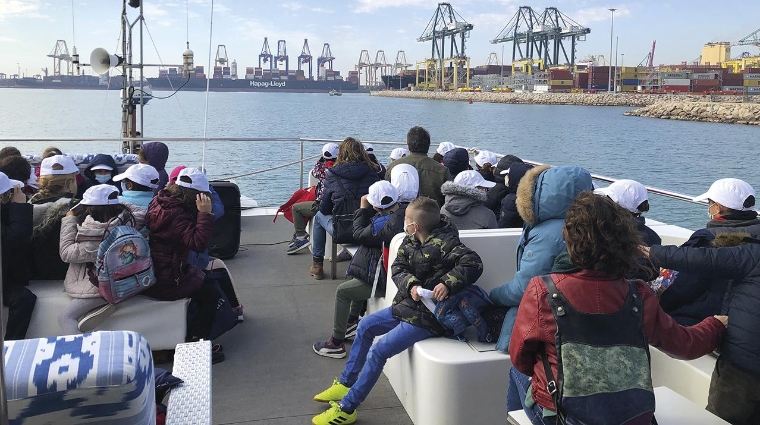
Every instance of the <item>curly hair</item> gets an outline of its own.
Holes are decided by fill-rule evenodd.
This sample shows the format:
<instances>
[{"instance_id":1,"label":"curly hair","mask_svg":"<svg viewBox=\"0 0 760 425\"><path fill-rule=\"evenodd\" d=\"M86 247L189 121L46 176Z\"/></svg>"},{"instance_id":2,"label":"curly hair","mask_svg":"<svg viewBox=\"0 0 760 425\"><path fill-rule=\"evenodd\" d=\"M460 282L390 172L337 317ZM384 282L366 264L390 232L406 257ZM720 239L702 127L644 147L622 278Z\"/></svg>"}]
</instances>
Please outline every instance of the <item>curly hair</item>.
<instances>
[{"instance_id":1,"label":"curly hair","mask_svg":"<svg viewBox=\"0 0 760 425\"><path fill-rule=\"evenodd\" d=\"M74 195L77 193L76 176L75 172L70 174L56 175L48 175L40 176L38 181L39 189L38 193L32 198L31 203L35 203L35 200L41 200L53 197L59 197L68 194Z\"/></svg>"},{"instance_id":2,"label":"curly hair","mask_svg":"<svg viewBox=\"0 0 760 425\"><path fill-rule=\"evenodd\" d=\"M185 209L193 214L197 214L198 212L196 201L197 197L200 191L175 184L172 184L167 186L165 190L169 193L169 196L180 200Z\"/></svg>"},{"instance_id":3,"label":"curly hair","mask_svg":"<svg viewBox=\"0 0 760 425\"><path fill-rule=\"evenodd\" d=\"M352 137L347 137L340 145L335 165L347 163L359 163L363 162L370 166L374 171L379 171L379 166L371 160L360 141Z\"/></svg>"},{"instance_id":4,"label":"curly hair","mask_svg":"<svg viewBox=\"0 0 760 425\"><path fill-rule=\"evenodd\" d=\"M580 268L603 272L613 277L622 278L629 276L635 271L642 267L638 261L641 254L638 248L643 242L639 233L636 229L633 216L626 210L607 197L595 194L591 191L584 191L579 194L569 208L566 214L563 235L571 262Z\"/></svg>"}]
</instances>

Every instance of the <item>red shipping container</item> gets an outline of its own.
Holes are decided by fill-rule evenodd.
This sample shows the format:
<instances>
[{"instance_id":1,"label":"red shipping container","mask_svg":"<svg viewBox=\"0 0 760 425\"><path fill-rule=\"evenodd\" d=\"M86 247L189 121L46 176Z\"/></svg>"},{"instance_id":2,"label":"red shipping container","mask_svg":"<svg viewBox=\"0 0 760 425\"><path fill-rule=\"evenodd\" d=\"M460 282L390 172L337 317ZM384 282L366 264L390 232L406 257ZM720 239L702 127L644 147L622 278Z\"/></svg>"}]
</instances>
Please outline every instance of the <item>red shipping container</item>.
<instances>
[{"instance_id":1,"label":"red shipping container","mask_svg":"<svg viewBox=\"0 0 760 425\"><path fill-rule=\"evenodd\" d=\"M667 92L689 92L690 90L690 86L678 85L664 85L661 89Z\"/></svg>"},{"instance_id":2,"label":"red shipping container","mask_svg":"<svg viewBox=\"0 0 760 425\"><path fill-rule=\"evenodd\" d=\"M703 80L699 79L697 80L692 80L692 84L696 87L697 86L701 87L706 86L716 87L719 86L719 80L715 79L709 79Z\"/></svg>"}]
</instances>

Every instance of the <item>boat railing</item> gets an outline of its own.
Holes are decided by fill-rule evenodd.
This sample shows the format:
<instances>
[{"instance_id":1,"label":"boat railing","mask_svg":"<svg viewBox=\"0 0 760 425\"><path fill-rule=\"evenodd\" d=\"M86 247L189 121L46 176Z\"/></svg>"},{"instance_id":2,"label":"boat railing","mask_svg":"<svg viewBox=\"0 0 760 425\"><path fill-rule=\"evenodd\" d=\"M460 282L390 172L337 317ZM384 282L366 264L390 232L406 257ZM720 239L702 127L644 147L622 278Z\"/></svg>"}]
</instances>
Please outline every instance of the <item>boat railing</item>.
<instances>
[{"instance_id":1,"label":"boat railing","mask_svg":"<svg viewBox=\"0 0 760 425\"><path fill-rule=\"evenodd\" d=\"M157 137L135 138L79 138L0 138L0 144L4 145L16 143L30 142L49 143L82 142L112 142L120 146L125 142L136 142L140 144L149 142L194 143L237 143L242 142L265 143L282 143L297 144L299 149L299 155L298 159L267 168L250 171L233 175L225 176L221 179L238 179L261 174L286 167L299 166L299 187L303 188L306 181L305 177L308 170L304 164L310 162L319 157L319 155L305 155L305 146L309 144L342 143L341 139L297 137L269 138L248 138L244 137L230 138ZM706 201L693 201L694 196L651 186L646 186L649 193L664 197L701 205L707 205ZM364 142L391 148L407 146L406 142L371 140L364 140ZM612 183L620 179L592 173L592 178L596 181L608 183ZM481 150L476 147L457 146L467 149L470 154L471 158ZM522 159L533 165L551 165L535 161ZM496 153L498 158L504 155Z\"/></svg>"}]
</instances>

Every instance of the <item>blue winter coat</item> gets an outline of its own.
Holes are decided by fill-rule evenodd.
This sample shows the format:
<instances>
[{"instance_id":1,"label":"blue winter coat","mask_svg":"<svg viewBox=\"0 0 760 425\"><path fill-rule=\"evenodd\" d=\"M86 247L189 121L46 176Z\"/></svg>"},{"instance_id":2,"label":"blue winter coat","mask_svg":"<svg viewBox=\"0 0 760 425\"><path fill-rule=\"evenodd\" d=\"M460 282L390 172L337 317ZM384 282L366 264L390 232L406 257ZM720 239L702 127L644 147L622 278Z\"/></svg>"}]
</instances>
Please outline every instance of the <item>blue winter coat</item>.
<instances>
[{"instance_id":1,"label":"blue winter coat","mask_svg":"<svg viewBox=\"0 0 760 425\"><path fill-rule=\"evenodd\" d=\"M580 192L593 189L590 173L581 167L565 166L551 168L546 165L529 170L520 181L517 192L517 208L525 223L516 254L517 272L512 280L499 287L493 289L489 294L494 304L511 307L505 318L496 348L507 353L518 307L528 283L532 277L549 273L556 257L566 249L562 234L566 211Z\"/></svg>"},{"instance_id":2,"label":"blue winter coat","mask_svg":"<svg viewBox=\"0 0 760 425\"><path fill-rule=\"evenodd\" d=\"M721 347L721 356L740 368L756 375L760 375L760 240L747 238L742 240L744 245L727 248L707 248L664 246L653 245L650 249L650 258L663 267L688 272L699 273L717 279L732 279L726 301L727 309L723 312L729 316L727 335ZM716 240L723 238L741 238L742 234L724 232L716 236ZM678 277L673 285L680 285Z\"/></svg>"},{"instance_id":3,"label":"blue winter coat","mask_svg":"<svg viewBox=\"0 0 760 425\"><path fill-rule=\"evenodd\" d=\"M328 169L323 185L322 197L320 201L319 210L323 215L332 215L334 206L342 202L344 198L344 193L337 180L340 179L344 189L353 193L357 201L364 195L368 194L369 187L374 183L379 181L377 171L364 162L358 163L350 163L338 164Z\"/></svg>"}]
</instances>

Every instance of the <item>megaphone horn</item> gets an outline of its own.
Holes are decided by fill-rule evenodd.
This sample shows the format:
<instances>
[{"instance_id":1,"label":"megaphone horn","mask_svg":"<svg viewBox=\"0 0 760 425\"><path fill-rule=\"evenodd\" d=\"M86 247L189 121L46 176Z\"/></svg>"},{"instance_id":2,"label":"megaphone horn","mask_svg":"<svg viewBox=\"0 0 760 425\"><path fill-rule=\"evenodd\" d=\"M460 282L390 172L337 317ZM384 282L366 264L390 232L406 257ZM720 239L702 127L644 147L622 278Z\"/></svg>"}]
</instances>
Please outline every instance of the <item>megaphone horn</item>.
<instances>
[{"instance_id":1,"label":"megaphone horn","mask_svg":"<svg viewBox=\"0 0 760 425\"><path fill-rule=\"evenodd\" d=\"M90 65L93 71L98 74L106 74L111 67L115 67L123 63L123 58L118 56L109 54L107 50L103 48L97 48L92 51L90 58Z\"/></svg>"}]
</instances>

